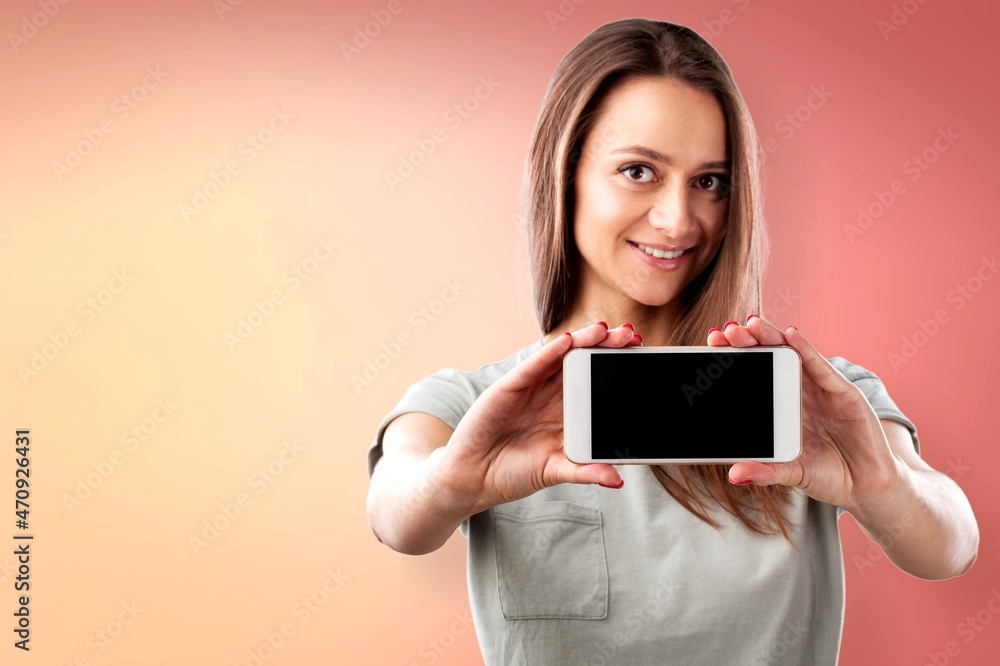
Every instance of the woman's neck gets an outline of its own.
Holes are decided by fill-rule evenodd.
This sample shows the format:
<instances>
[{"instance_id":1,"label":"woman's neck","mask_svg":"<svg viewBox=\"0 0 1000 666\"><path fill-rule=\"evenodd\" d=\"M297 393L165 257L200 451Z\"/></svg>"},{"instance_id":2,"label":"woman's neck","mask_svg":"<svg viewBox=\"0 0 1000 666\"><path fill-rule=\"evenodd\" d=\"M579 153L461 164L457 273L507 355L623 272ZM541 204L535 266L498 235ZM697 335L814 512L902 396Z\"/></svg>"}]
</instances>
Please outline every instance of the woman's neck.
<instances>
[{"instance_id":1,"label":"woman's neck","mask_svg":"<svg viewBox=\"0 0 1000 666\"><path fill-rule=\"evenodd\" d=\"M642 336L644 346L661 346L667 344L669 334L677 318L680 305L679 299L674 299L671 303L657 307L647 306L634 302L626 306L603 306L599 304L587 305L574 308L572 312L554 327L542 340L547 343L567 331L573 331L603 321L613 328L627 322L632 324L636 333Z\"/></svg>"}]
</instances>

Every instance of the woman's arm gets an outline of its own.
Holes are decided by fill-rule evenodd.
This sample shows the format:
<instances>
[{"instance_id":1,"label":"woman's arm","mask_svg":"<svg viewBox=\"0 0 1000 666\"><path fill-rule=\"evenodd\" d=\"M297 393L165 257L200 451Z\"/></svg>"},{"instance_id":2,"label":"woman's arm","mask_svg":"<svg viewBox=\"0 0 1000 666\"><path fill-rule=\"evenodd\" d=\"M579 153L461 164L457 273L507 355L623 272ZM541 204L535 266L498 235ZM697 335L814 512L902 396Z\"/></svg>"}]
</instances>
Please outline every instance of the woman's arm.
<instances>
[{"instance_id":1,"label":"woman's arm","mask_svg":"<svg viewBox=\"0 0 1000 666\"><path fill-rule=\"evenodd\" d=\"M899 460L897 482L881 496L871 498L862 505L843 508L851 514L869 537L882 548L888 558L901 569L912 575L929 580L938 580L961 575L970 569L977 556L979 540L978 526L969 501L957 483L944 474L933 469L915 453L909 431L899 422L882 419L881 423L892 451Z\"/></svg>"},{"instance_id":2,"label":"woman's arm","mask_svg":"<svg viewBox=\"0 0 1000 666\"><path fill-rule=\"evenodd\" d=\"M610 330L602 322L556 337L486 389L470 407L453 431L436 417L419 413L406 413L393 420L383 433L383 456L373 469L367 502L368 519L377 537L392 549L409 554L423 554L439 548L465 518L499 504L514 501L559 483L599 484L621 488L622 476L609 464L577 465L566 458L563 449L562 365L565 354L574 347L604 346L623 347L642 343L630 326Z\"/></svg>"},{"instance_id":3,"label":"woman's arm","mask_svg":"<svg viewBox=\"0 0 1000 666\"><path fill-rule=\"evenodd\" d=\"M440 463L444 446L452 435L452 429L437 417L415 412L401 415L388 425L383 436L383 454L373 472L367 499L367 511L369 522L377 538L392 549L405 554L425 554L441 547L465 518L472 514L472 504L465 498L457 497L440 483Z\"/></svg>"},{"instance_id":4,"label":"woman's arm","mask_svg":"<svg viewBox=\"0 0 1000 666\"><path fill-rule=\"evenodd\" d=\"M801 354L803 366L803 436L801 456L790 463L739 462L730 467L730 481L763 485L781 484L800 488L815 499L838 506L851 513L869 536L879 544L892 562L911 575L929 579L949 578L966 572L975 560L979 540L977 523L966 496L951 479L933 469L916 454L908 429L893 421L879 419L864 393L832 366L794 326L781 331L753 314L745 326L732 323L723 331L711 331L708 344L715 346L791 345Z\"/></svg>"}]
</instances>

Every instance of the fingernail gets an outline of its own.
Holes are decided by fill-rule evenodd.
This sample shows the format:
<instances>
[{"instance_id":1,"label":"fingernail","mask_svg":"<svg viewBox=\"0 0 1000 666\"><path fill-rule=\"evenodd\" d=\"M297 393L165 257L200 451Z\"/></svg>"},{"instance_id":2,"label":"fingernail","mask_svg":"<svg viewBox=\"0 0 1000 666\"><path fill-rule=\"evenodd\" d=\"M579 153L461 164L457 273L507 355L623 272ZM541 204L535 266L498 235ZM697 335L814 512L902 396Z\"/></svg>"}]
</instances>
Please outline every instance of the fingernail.
<instances>
[{"instance_id":1,"label":"fingernail","mask_svg":"<svg viewBox=\"0 0 1000 666\"><path fill-rule=\"evenodd\" d=\"M598 321L597 324L602 325L606 330L609 328L607 323L603 321Z\"/></svg>"},{"instance_id":2,"label":"fingernail","mask_svg":"<svg viewBox=\"0 0 1000 666\"><path fill-rule=\"evenodd\" d=\"M795 330L798 331L797 327L793 325L790 325L787 327Z\"/></svg>"},{"instance_id":3,"label":"fingernail","mask_svg":"<svg viewBox=\"0 0 1000 666\"><path fill-rule=\"evenodd\" d=\"M716 331L723 332L722 330L717 327L714 327L709 329L709 335L712 331Z\"/></svg>"},{"instance_id":4,"label":"fingernail","mask_svg":"<svg viewBox=\"0 0 1000 666\"><path fill-rule=\"evenodd\" d=\"M627 322L620 325L622 326L619 327L626 327L634 331L634 326L630 323Z\"/></svg>"},{"instance_id":5,"label":"fingernail","mask_svg":"<svg viewBox=\"0 0 1000 666\"><path fill-rule=\"evenodd\" d=\"M633 339L637 339L641 345L643 339L641 335L637 333L634 333L633 335Z\"/></svg>"},{"instance_id":6,"label":"fingernail","mask_svg":"<svg viewBox=\"0 0 1000 666\"><path fill-rule=\"evenodd\" d=\"M756 313L748 315L747 320L748 324L749 322L749 320L754 317L759 317Z\"/></svg>"},{"instance_id":7,"label":"fingernail","mask_svg":"<svg viewBox=\"0 0 1000 666\"><path fill-rule=\"evenodd\" d=\"M605 488L616 489L621 489L624 485L624 479L622 478L618 485L608 485L601 483L597 484Z\"/></svg>"},{"instance_id":8,"label":"fingernail","mask_svg":"<svg viewBox=\"0 0 1000 666\"><path fill-rule=\"evenodd\" d=\"M723 329L724 329L730 325L731 324L738 324L738 322L731 320L729 320L724 324Z\"/></svg>"},{"instance_id":9,"label":"fingernail","mask_svg":"<svg viewBox=\"0 0 1000 666\"><path fill-rule=\"evenodd\" d=\"M735 485L744 485L753 484L755 480L751 479L742 479L737 481L731 482Z\"/></svg>"}]
</instances>

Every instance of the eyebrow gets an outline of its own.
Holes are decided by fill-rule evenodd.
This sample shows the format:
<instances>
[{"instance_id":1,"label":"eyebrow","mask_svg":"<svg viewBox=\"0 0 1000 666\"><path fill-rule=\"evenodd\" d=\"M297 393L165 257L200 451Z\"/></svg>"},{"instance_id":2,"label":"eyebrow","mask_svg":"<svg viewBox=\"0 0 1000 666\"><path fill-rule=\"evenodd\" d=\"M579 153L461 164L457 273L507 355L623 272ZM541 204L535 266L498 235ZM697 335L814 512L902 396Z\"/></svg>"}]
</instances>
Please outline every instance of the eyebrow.
<instances>
[{"instance_id":1,"label":"eyebrow","mask_svg":"<svg viewBox=\"0 0 1000 666\"><path fill-rule=\"evenodd\" d=\"M626 153L634 153L642 155L650 159L659 161L668 164L673 164L674 160L669 156L652 149L641 146L633 145L614 150L611 154ZM697 169L730 169L731 163L727 160L721 161L709 161L698 165Z\"/></svg>"}]
</instances>

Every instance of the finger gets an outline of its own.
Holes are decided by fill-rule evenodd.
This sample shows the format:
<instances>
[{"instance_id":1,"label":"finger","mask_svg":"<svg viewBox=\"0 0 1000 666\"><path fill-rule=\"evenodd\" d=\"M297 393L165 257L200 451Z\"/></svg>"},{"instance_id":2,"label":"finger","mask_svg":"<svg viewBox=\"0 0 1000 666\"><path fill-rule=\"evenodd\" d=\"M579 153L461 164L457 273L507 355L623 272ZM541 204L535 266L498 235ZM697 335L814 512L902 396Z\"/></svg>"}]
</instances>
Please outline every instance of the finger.
<instances>
[{"instance_id":1,"label":"finger","mask_svg":"<svg viewBox=\"0 0 1000 666\"><path fill-rule=\"evenodd\" d=\"M500 388L517 388L529 385L537 381L550 378L562 369L564 355L574 346L573 334L566 332L544 345L537 351L512 369L494 384ZM597 326L603 331L603 327Z\"/></svg>"},{"instance_id":2,"label":"finger","mask_svg":"<svg viewBox=\"0 0 1000 666\"><path fill-rule=\"evenodd\" d=\"M709 346L731 346L728 339L721 329L714 327L709 330L707 338Z\"/></svg>"},{"instance_id":3,"label":"finger","mask_svg":"<svg viewBox=\"0 0 1000 666\"><path fill-rule=\"evenodd\" d=\"M747 485L751 483L761 486L780 485L799 487L803 487L805 479L802 466L796 461L785 463L762 463L755 461L745 461L733 465L729 471L729 482L739 485Z\"/></svg>"},{"instance_id":4,"label":"finger","mask_svg":"<svg viewBox=\"0 0 1000 666\"><path fill-rule=\"evenodd\" d=\"M766 320L755 314L750 314L744 327L763 345L787 345L787 341L782 331Z\"/></svg>"},{"instance_id":5,"label":"finger","mask_svg":"<svg viewBox=\"0 0 1000 666\"><path fill-rule=\"evenodd\" d=\"M571 332L571 336L573 340L573 347L588 347L596 345L605 339L609 332L607 322L599 321Z\"/></svg>"},{"instance_id":6,"label":"finger","mask_svg":"<svg viewBox=\"0 0 1000 666\"><path fill-rule=\"evenodd\" d=\"M803 367L819 387L829 392L841 392L850 389L851 383L829 363L827 359L821 355L796 327L790 325L784 332L787 343L798 351L802 358Z\"/></svg>"},{"instance_id":7,"label":"finger","mask_svg":"<svg viewBox=\"0 0 1000 666\"><path fill-rule=\"evenodd\" d=\"M618 470L610 464L597 463L585 464L574 463L563 456L553 461L553 469L550 479L554 485L559 483L596 484L611 488L621 488L624 484L623 478Z\"/></svg>"},{"instance_id":8,"label":"finger","mask_svg":"<svg viewBox=\"0 0 1000 666\"><path fill-rule=\"evenodd\" d=\"M722 328L724 335L732 346L737 347L747 347L760 344L757 338L745 327L738 324L737 322L730 320L725 323Z\"/></svg>"},{"instance_id":9,"label":"finger","mask_svg":"<svg viewBox=\"0 0 1000 666\"><path fill-rule=\"evenodd\" d=\"M619 348L629 345L635 337L634 327L627 323L609 330L607 337L598 344L598 346L605 347ZM639 339L641 342L641 335Z\"/></svg>"},{"instance_id":10,"label":"finger","mask_svg":"<svg viewBox=\"0 0 1000 666\"><path fill-rule=\"evenodd\" d=\"M600 321L572 332L567 332L554 339L530 356L497 382L503 387L524 386L540 379L547 379L561 370L563 357L571 348L594 346L608 336L607 323Z\"/></svg>"}]
</instances>

